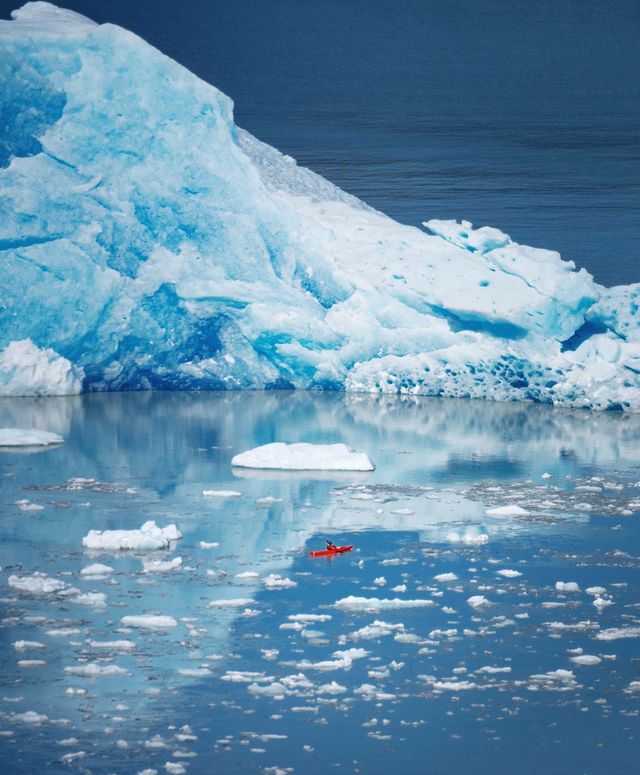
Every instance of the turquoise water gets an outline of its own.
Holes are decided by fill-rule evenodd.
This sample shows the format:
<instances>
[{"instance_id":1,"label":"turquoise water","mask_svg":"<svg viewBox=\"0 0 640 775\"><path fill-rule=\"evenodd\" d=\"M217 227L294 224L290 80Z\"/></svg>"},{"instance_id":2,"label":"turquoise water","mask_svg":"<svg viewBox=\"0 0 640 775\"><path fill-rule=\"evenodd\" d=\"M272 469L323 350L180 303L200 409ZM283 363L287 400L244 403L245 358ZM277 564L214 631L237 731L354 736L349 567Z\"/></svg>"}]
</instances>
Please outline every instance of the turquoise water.
<instances>
[{"instance_id":1,"label":"turquoise water","mask_svg":"<svg viewBox=\"0 0 640 775\"><path fill-rule=\"evenodd\" d=\"M110 394L54 399L2 399L0 427L38 427L63 434L64 444L44 451L0 451L0 559L1 619L0 766L3 771L165 772L325 772L335 766L346 772L380 773L394 766L408 773L525 772L584 773L633 772L638 753L638 588L640 489L640 417L480 402L273 392L234 394ZM344 442L369 454L377 468L371 475L233 471L229 462L236 452L270 441ZM82 549L82 539L90 529L138 528L149 519L178 526L183 537L167 550L144 556L130 552L95 554ZM29 577L37 571L85 593L103 593L105 605L76 601L77 593L32 594L9 585L10 576ZM142 614L172 616L176 626L157 630L125 626L121 617ZM325 538L355 547L351 555L311 561L307 550L323 547ZM182 566L166 572L144 572L143 561L179 558ZM89 678L76 673L90 664L96 669L123 668L127 674ZM93 563L107 564L114 572L87 580L79 571ZM520 516L490 516L488 509L519 505ZM203 490L234 491L236 496L203 496ZM556 582L576 582L579 590L556 589Z\"/></svg>"}]
</instances>

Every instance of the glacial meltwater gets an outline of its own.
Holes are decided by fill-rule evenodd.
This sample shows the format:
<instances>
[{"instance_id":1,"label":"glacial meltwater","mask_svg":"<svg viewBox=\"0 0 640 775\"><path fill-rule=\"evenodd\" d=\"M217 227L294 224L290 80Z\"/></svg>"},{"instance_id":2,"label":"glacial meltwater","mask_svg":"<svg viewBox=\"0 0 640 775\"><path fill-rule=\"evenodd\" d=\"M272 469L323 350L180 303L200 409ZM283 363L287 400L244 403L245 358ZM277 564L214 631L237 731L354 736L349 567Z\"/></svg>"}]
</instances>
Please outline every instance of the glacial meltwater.
<instances>
[{"instance_id":1,"label":"glacial meltwater","mask_svg":"<svg viewBox=\"0 0 640 775\"><path fill-rule=\"evenodd\" d=\"M0 426L58 433L65 441L44 446L4 447L0 450L0 556L2 683L0 694L0 772L165 773L416 773L631 773L638 763L640 702L640 539L640 416L475 401L273 391L269 392L97 394L63 398L1 400ZM232 456L274 441L345 444L370 456L374 472L270 471L231 468ZM327 559L308 556L328 539L354 551Z\"/></svg>"}]
</instances>

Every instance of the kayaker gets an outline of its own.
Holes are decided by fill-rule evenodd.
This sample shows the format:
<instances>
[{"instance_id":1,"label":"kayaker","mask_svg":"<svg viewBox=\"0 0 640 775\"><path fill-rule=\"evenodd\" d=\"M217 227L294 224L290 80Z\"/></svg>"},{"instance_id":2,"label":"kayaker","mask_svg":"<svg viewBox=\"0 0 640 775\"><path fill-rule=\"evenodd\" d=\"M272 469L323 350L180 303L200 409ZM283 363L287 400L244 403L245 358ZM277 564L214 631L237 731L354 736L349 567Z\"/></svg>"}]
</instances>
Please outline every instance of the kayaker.
<instances>
[{"instance_id":1,"label":"kayaker","mask_svg":"<svg viewBox=\"0 0 640 775\"><path fill-rule=\"evenodd\" d=\"M326 540L326 547L328 551L334 551L338 548L329 540Z\"/></svg>"}]
</instances>

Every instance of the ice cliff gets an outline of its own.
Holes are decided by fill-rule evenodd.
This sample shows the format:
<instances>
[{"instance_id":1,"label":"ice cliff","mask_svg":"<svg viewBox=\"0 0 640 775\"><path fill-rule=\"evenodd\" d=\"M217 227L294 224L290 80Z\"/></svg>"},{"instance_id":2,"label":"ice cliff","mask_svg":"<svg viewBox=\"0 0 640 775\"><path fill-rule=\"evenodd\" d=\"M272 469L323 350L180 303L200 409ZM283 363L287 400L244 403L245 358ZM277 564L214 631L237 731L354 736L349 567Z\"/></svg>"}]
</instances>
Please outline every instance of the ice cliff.
<instances>
[{"instance_id":1,"label":"ice cliff","mask_svg":"<svg viewBox=\"0 0 640 775\"><path fill-rule=\"evenodd\" d=\"M424 231L395 223L235 126L231 100L132 34L111 24L97 25L78 14L35 1L14 12L12 21L0 21L0 252L0 394L49 394L101 390L265 388L286 386L530 400L596 408L640 408L640 285L605 289L554 252L518 245L497 229L447 221L427 220Z\"/></svg>"}]
</instances>

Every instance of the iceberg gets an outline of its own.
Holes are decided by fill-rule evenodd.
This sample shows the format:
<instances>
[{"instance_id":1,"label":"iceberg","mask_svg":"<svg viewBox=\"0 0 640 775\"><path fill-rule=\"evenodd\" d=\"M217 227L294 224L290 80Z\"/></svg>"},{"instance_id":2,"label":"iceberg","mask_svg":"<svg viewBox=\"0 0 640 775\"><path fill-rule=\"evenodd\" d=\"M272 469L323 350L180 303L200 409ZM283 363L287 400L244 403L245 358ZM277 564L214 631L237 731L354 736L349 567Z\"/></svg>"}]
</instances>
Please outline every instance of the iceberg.
<instances>
[{"instance_id":1,"label":"iceberg","mask_svg":"<svg viewBox=\"0 0 640 775\"><path fill-rule=\"evenodd\" d=\"M0 140L0 246L4 266L0 311L0 395L46 395L108 390L288 388L400 393L533 401L578 407L640 409L640 284L606 289L556 252L520 245L496 228L432 219L421 230L394 222L234 125L232 100L128 31L42 2L33 2L12 13L12 21L0 21L0 91L5 125Z\"/></svg>"}]
</instances>

